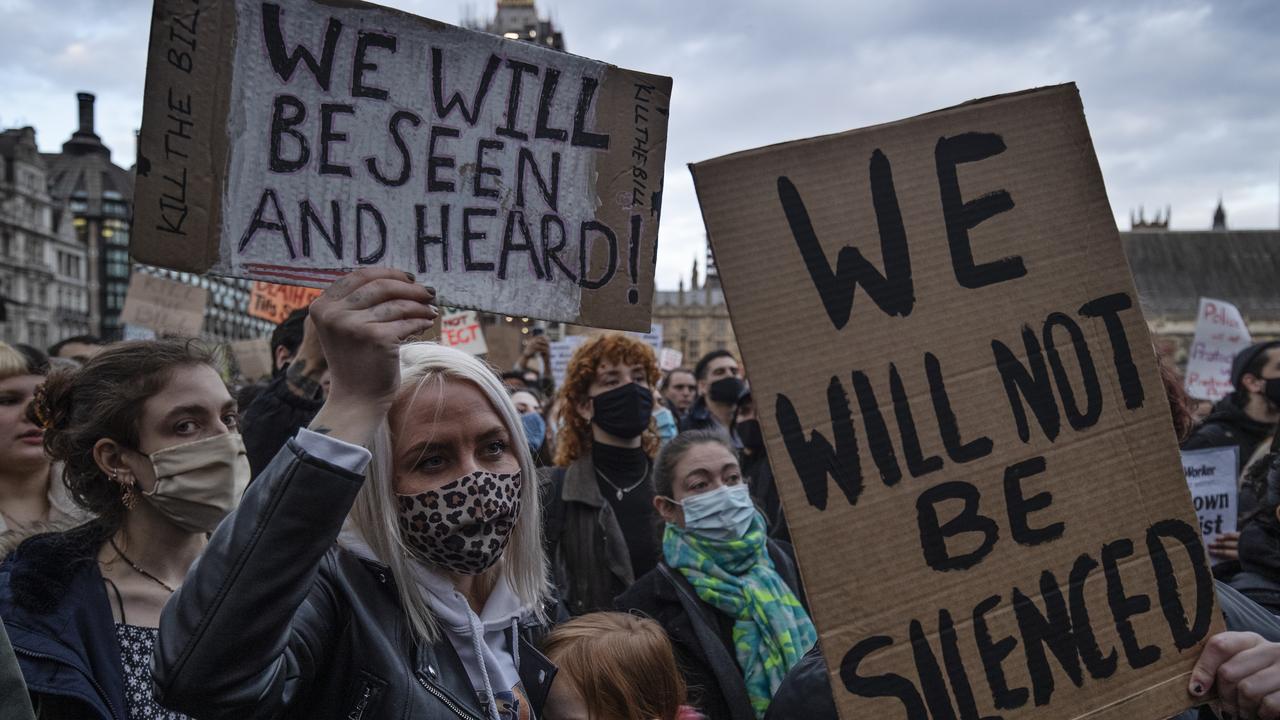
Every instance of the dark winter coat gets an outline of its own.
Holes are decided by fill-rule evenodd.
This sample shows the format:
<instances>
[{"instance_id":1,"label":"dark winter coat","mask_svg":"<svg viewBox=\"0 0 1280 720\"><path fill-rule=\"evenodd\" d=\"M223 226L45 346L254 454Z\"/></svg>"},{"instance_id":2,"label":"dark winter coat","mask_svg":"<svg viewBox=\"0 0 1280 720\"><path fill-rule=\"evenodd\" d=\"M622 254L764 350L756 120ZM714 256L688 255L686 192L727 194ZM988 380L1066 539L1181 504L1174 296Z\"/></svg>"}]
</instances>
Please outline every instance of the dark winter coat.
<instances>
[{"instance_id":1,"label":"dark winter coat","mask_svg":"<svg viewBox=\"0 0 1280 720\"><path fill-rule=\"evenodd\" d=\"M591 612L611 609L613 600L635 581L628 545L613 509L600 492L591 456L587 454L573 462L568 468L557 468L551 471L549 484L544 494L544 530L549 562L558 596L570 614L576 616Z\"/></svg>"},{"instance_id":2,"label":"dark winter coat","mask_svg":"<svg viewBox=\"0 0 1280 720\"><path fill-rule=\"evenodd\" d=\"M702 712L711 720L755 720L742 672L734 654L732 636L733 619L697 597L696 592L680 572L661 563L656 569L646 574L616 600L616 609L624 611L638 611L659 623L672 641L677 661L689 690L690 704ZM792 549L789 545L769 540L768 552L780 576L803 603L804 597Z\"/></svg>"},{"instance_id":3,"label":"dark winter coat","mask_svg":"<svg viewBox=\"0 0 1280 720\"><path fill-rule=\"evenodd\" d=\"M124 673L112 612L96 556L107 535L94 523L63 533L40 535L25 540L0 566L0 613L28 688L43 717L94 718L105 720L124 720L127 716Z\"/></svg>"},{"instance_id":4,"label":"dark winter coat","mask_svg":"<svg viewBox=\"0 0 1280 720\"><path fill-rule=\"evenodd\" d=\"M1250 460L1260 444L1271 439L1278 426L1255 420L1247 415L1243 409L1233 401L1232 396L1228 395L1217 402L1209 416L1195 428L1182 445L1182 450L1195 450L1215 447L1234 446L1238 447L1238 462L1242 465ZM1242 508L1246 513L1249 509Z\"/></svg>"},{"instance_id":5,"label":"dark winter coat","mask_svg":"<svg viewBox=\"0 0 1280 720\"><path fill-rule=\"evenodd\" d=\"M165 609L153 669L157 698L169 707L205 718L410 718L417 720L482 720L485 716L463 665L447 637L432 644L416 642L400 605L394 579L386 566L351 553L334 543L365 478L315 458L290 441L245 494L237 510L219 526L202 556ZM519 676L534 711L539 716L556 669L534 647L537 626L525 626L519 642Z\"/></svg>"},{"instance_id":6,"label":"dark winter coat","mask_svg":"<svg viewBox=\"0 0 1280 720\"><path fill-rule=\"evenodd\" d=\"M1237 590L1274 614L1280 614L1280 521L1273 517L1259 516L1242 530L1238 548L1240 564L1242 571L1231 578L1230 585Z\"/></svg>"},{"instance_id":7,"label":"dark winter coat","mask_svg":"<svg viewBox=\"0 0 1280 720\"><path fill-rule=\"evenodd\" d=\"M304 398L293 392L287 383L286 373L282 372L271 381L242 413L241 430L253 478L258 476L300 428L308 426L323 404L322 400Z\"/></svg>"},{"instance_id":8,"label":"dark winter coat","mask_svg":"<svg viewBox=\"0 0 1280 720\"><path fill-rule=\"evenodd\" d=\"M760 450L749 456L745 451L739 454L742 473L747 479L752 497L766 521L769 538L787 543L791 542L789 527L785 519L779 494L766 451Z\"/></svg>"},{"instance_id":9,"label":"dark winter coat","mask_svg":"<svg viewBox=\"0 0 1280 720\"><path fill-rule=\"evenodd\" d=\"M789 673L775 694L764 720L838 720L825 662L816 645ZM1221 582L1215 582L1218 603L1228 630L1256 632L1269 641L1280 642L1280 620L1247 598ZM1215 717L1206 707L1199 710L1190 710L1178 716L1175 720L1211 720Z\"/></svg>"}]
</instances>

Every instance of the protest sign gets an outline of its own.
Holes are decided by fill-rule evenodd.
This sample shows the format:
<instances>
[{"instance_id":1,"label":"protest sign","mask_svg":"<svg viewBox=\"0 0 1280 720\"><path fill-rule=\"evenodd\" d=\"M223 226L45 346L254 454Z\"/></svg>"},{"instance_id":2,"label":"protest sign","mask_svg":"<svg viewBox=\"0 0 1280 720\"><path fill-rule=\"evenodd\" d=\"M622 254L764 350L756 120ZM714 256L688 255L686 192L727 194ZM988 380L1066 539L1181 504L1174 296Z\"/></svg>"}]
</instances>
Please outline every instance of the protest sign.
<instances>
[{"instance_id":1,"label":"protest sign","mask_svg":"<svg viewBox=\"0 0 1280 720\"><path fill-rule=\"evenodd\" d=\"M652 349L655 355L655 361L661 352L664 339L663 325L659 323L653 323L648 333L632 333L632 335L646 344Z\"/></svg>"},{"instance_id":2,"label":"protest sign","mask_svg":"<svg viewBox=\"0 0 1280 720\"><path fill-rule=\"evenodd\" d=\"M187 337L199 337L203 326L204 314L208 293L204 288L136 271L131 277L121 317L122 322L149 328L159 335L173 335Z\"/></svg>"},{"instance_id":3,"label":"protest sign","mask_svg":"<svg viewBox=\"0 0 1280 720\"><path fill-rule=\"evenodd\" d=\"M251 290L248 311L250 315L278 324L282 322L294 311L306 307L322 293L320 289L301 286L254 281Z\"/></svg>"},{"instance_id":4,"label":"protest sign","mask_svg":"<svg viewBox=\"0 0 1280 720\"><path fill-rule=\"evenodd\" d=\"M659 353L659 368L663 371L670 371L680 367L683 361L683 354L679 351L672 348L662 347Z\"/></svg>"},{"instance_id":5,"label":"protest sign","mask_svg":"<svg viewBox=\"0 0 1280 720\"><path fill-rule=\"evenodd\" d=\"M1186 392L1193 398L1214 401L1232 392L1231 375L1232 362L1237 353L1252 344L1250 334L1239 311L1233 304L1220 300L1200 298L1193 342L1189 351L1185 381Z\"/></svg>"},{"instance_id":6,"label":"protest sign","mask_svg":"<svg viewBox=\"0 0 1280 720\"><path fill-rule=\"evenodd\" d=\"M269 341L266 337L230 342L230 348L242 375L247 380L255 380L270 377L273 369L273 361Z\"/></svg>"},{"instance_id":7,"label":"protest sign","mask_svg":"<svg viewBox=\"0 0 1280 720\"><path fill-rule=\"evenodd\" d=\"M549 342L552 375L558 388L563 384L568 364L574 352L589 336L585 335L568 335L559 340Z\"/></svg>"},{"instance_id":8,"label":"protest sign","mask_svg":"<svg viewBox=\"0 0 1280 720\"><path fill-rule=\"evenodd\" d=\"M1183 469L1200 527L1203 541L1207 546L1219 535L1236 531L1238 511L1238 489L1237 480L1239 473L1238 449L1235 445L1182 452Z\"/></svg>"},{"instance_id":9,"label":"protest sign","mask_svg":"<svg viewBox=\"0 0 1280 720\"><path fill-rule=\"evenodd\" d=\"M1187 677L1203 641L1218 626L1212 580L1179 461L1170 414L1074 84L977 101L891 124L752 150L692 165L695 184L740 348L746 364L841 718L1163 718L1188 705ZM788 309L787 342L779 342L778 307Z\"/></svg>"},{"instance_id":10,"label":"protest sign","mask_svg":"<svg viewBox=\"0 0 1280 720\"><path fill-rule=\"evenodd\" d=\"M189 271L320 286L353 267L388 266L412 272L452 306L622 329L649 328L671 80L353 0L228 1L155 0L138 159L131 253L142 262Z\"/></svg>"},{"instance_id":11,"label":"protest sign","mask_svg":"<svg viewBox=\"0 0 1280 720\"><path fill-rule=\"evenodd\" d=\"M143 340L154 340L157 336L156 332L150 328L139 325L124 323L122 329L122 338L124 341Z\"/></svg>"},{"instance_id":12,"label":"protest sign","mask_svg":"<svg viewBox=\"0 0 1280 720\"><path fill-rule=\"evenodd\" d=\"M446 314L441 318L440 340L441 344L467 352L473 355L481 355L489 352L484 337L477 314L473 311L460 311Z\"/></svg>"}]
</instances>

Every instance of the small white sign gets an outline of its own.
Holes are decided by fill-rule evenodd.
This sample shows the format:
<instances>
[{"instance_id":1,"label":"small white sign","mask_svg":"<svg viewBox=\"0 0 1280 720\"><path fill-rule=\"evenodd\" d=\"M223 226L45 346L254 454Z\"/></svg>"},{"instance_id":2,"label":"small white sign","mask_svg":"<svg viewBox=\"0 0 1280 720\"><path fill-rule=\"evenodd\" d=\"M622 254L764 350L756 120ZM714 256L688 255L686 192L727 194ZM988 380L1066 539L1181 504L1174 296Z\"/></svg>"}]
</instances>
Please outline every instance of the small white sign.
<instances>
[{"instance_id":1,"label":"small white sign","mask_svg":"<svg viewBox=\"0 0 1280 720\"><path fill-rule=\"evenodd\" d=\"M1206 546L1223 533L1235 532L1237 528L1238 503L1238 450L1234 445L1181 452L1184 472L1199 522L1203 540Z\"/></svg>"},{"instance_id":2,"label":"small white sign","mask_svg":"<svg viewBox=\"0 0 1280 720\"><path fill-rule=\"evenodd\" d=\"M1233 360L1237 353L1252 344L1251 336L1238 309L1229 302L1201 297L1193 341L1189 352L1185 383L1186 391L1192 398L1215 401L1230 393L1233 389L1231 382L1231 369Z\"/></svg>"}]
</instances>

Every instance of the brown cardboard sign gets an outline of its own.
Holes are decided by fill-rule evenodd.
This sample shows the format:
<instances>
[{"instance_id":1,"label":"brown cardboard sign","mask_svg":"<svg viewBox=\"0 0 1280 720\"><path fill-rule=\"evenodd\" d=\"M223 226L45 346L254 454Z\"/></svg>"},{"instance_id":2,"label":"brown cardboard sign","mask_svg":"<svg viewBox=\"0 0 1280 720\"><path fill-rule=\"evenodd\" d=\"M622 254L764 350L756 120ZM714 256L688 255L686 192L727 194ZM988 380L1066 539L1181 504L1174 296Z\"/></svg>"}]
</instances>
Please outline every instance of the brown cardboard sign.
<instances>
[{"instance_id":1,"label":"brown cardboard sign","mask_svg":"<svg viewBox=\"0 0 1280 720\"><path fill-rule=\"evenodd\" d=\"M270 377L272 373L273 361L269 339L264 337L237 341L230 343L230 348L238 366L242 377L247 380L256 380Z\"/></svg>"},{"instance_id":2,"label":"brown cardboard sign","mask_svg":"<svg viewBox=\"0 0 1280 720\"><path fill-rule=\"evenodd\" d=\"M121 315L121 322L147 327L159 334L187 337L199 337L203 328L204 312L209 291L200 287L136 271L131 277Z\"/></svg>"},{"instance_id":3,"label":"brown cardboard sign","mask_svg":"<svg viewBox=\"0 0 1280 720\"><path fill-rule=\"evenodd\" d=\"M352 268L384 265L410 271L453 306L623 329L649 329L671 80L353 0L155 0L138 162L131 253L139 260L164 267L319 287Z\"/></svg>"},{"instance_id":4,"label":"brown cardboard sign","mask_svg":"<svg viewBox=\"0 0 1280 720\"><path fill-rule=\"evenodd\" d=\"M1188 675L1204 639L1220 626L1209 569L1180 465L1169 410L1075 86L1065 85L988 99L890 124L739 153L693 165L696 187L756 403L842 718L1163 718L1189 705ZM778 343L778 307L787 308L787 343Z\"/></svg>"}]
</instances>

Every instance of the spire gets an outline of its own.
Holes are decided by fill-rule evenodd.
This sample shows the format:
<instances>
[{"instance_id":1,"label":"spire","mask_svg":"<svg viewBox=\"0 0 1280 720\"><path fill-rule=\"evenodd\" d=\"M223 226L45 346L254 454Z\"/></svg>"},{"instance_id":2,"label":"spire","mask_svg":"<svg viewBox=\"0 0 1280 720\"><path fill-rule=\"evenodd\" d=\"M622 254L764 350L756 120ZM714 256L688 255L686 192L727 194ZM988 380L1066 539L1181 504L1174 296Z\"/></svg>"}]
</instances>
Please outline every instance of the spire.
<instances>
[{"instance_id":1,"label":"spire","mask_svg":"<svg viewBox=\"0 0 1280 720\"><path fill-rule=\"evenodd\" d=\"M1221 195L1220 195L1218 204L1213 217L1213 230L1223 231L1227 230L1226 219L1226 215Z\"/></svg>"},{"instance_id":2,"label":"spire","mask_svg":"<svg viewBox=\"0 0 1280 720\"><path fill-rule=\"evenodd\" d=\"M699 287L698 274L698 262L696 256L693 261L690 285L690 290L695 290Z\"/></svg>"}]
</instances>

